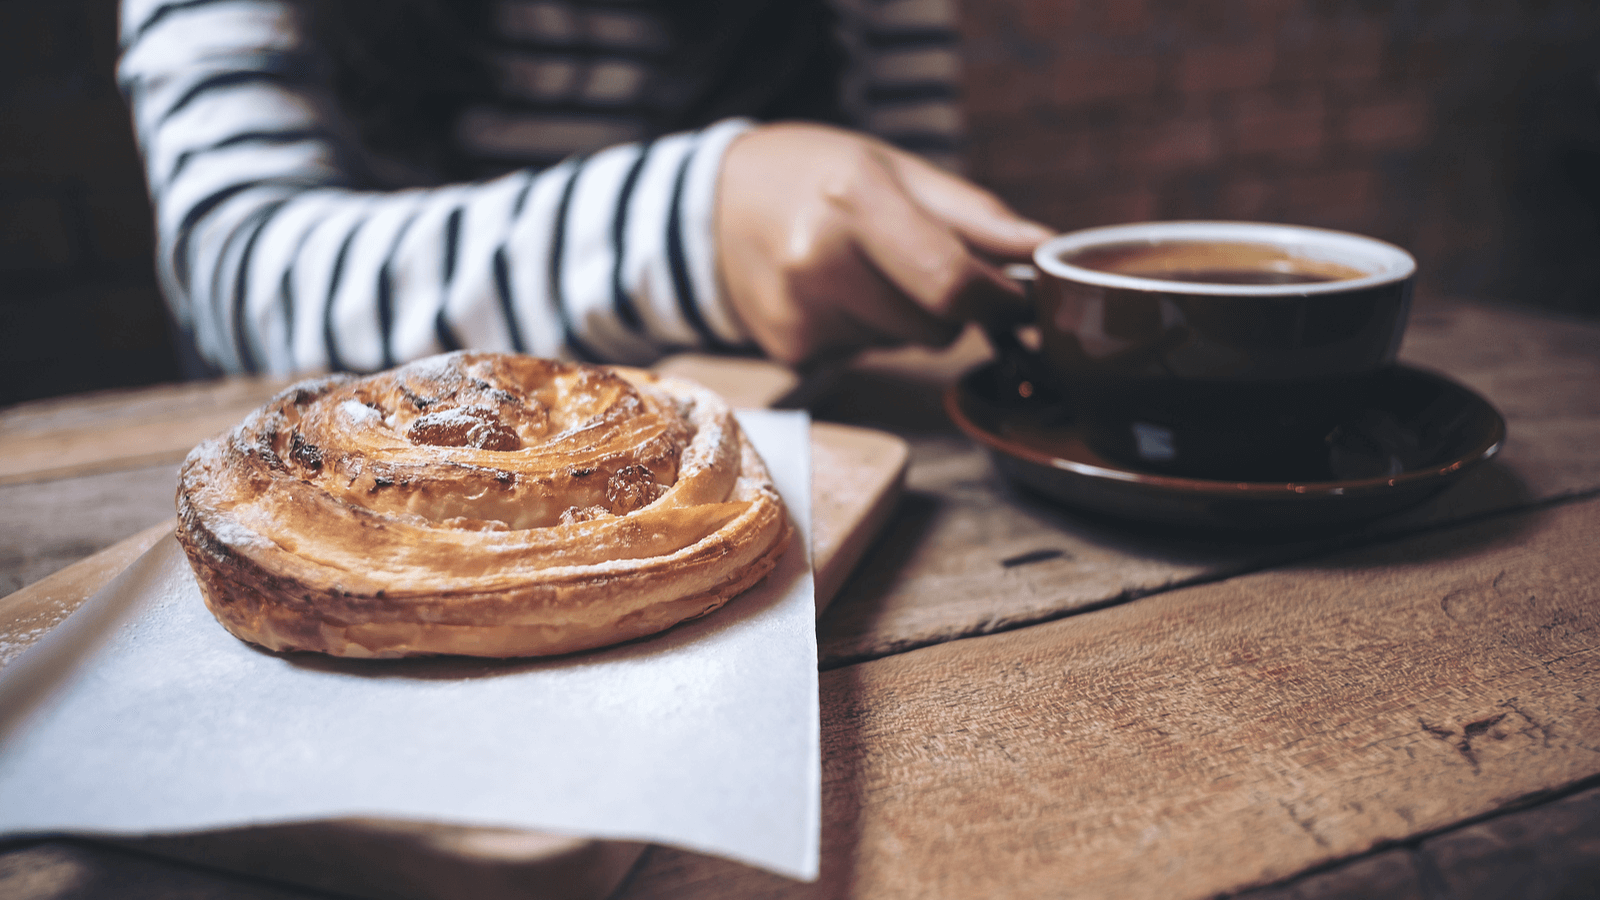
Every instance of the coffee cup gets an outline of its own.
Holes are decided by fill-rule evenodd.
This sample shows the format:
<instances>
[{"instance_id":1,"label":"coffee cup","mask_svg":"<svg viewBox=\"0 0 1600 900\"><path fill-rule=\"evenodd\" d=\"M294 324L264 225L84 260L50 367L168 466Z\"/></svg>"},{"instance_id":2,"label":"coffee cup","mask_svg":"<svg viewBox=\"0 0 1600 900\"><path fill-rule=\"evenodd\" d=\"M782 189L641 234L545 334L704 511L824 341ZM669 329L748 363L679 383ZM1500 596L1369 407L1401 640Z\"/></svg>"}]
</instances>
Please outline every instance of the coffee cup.
<instances>
[{"instance_id":1,"label":"coffee cup","mask_svg":"<svg viewBox=\"0 0 1600 900\"><path fill-rule=\"evenodd\" d=\"M1258 223L1175 221L1101 227L1063 234L1042 244L1035 253L1038 351L1031 365L1051 381L1091 448L1108 459L1138 469L1181 476L1236 481L1323 480L1331 477L1328 457L1395 359L1408 314L1416 265L1405 250L1374 238L1318 228Z\"/></svg>"}]
</instances>

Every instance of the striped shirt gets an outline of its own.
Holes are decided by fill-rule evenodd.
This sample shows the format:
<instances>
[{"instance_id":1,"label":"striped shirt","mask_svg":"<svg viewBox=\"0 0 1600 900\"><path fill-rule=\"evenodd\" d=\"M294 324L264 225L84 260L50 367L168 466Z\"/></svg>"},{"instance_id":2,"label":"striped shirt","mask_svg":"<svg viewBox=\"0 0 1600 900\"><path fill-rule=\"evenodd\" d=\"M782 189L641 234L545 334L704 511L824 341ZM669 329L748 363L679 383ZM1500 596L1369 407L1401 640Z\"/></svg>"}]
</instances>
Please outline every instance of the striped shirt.
<instances>
[{"instance_id":1,"label":"striped shirt","mask_svg":"<svg viewBox=\"0 0 1600 900\"><path fill-rule=\"evenodd\" d=\"M391 175L361 141L331 92L328 57L340 49L316 46L287 0L122 0L121 86L130 103L156 214L158 271L176 322L205 362L219 371L375 370L438 351L469 347L642 364L672 350L750 350L749 338L720 291L712 232L714 192L723 151L752 121L730 117L696 129L656 135L644 99L674 49L649 0L497 0L492 9L494 94L459 111L448 140L493 175L470 183L416 183ZM840 104L851 124L949 164L959 132L953 0L833 0L846 63Z\"/></svg>"}]
</instances>

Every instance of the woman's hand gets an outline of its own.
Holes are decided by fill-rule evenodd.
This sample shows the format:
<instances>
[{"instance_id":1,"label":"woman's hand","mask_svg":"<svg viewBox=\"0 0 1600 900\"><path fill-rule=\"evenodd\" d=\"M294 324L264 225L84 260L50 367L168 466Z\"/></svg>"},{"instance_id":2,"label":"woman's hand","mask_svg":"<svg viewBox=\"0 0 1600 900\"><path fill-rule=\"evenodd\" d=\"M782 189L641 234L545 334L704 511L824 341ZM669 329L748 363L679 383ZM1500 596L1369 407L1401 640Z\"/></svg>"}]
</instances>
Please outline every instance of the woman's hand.
<instances>
[{"instance_id":1,"label":"woman's hand","mask_svg":"<svg viewBox=\"0 0 1600 900\"><path fill-rule=\"evenodd\" d=\"M721 279L733 306L758 344L774 359L791 364L864 346L915 343L943 345L957 335L963 322L1015 311L1023 302L1021 287L1000 273L1000 263L1028 259L1034 247L1052 234L1047 228L1019 217L989 192L877 140L837 128L802 124L777 124L757 128L736 139L726 153L718 188L716 231Z\"/></svg>"}]
</instances>

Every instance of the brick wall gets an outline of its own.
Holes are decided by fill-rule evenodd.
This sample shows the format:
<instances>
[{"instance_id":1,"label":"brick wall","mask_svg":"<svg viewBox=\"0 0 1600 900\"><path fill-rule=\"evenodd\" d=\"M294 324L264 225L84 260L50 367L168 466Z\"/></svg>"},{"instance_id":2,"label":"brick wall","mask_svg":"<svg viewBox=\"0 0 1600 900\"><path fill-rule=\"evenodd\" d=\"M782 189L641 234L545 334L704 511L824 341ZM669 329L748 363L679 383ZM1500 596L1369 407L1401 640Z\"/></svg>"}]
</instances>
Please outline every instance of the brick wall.
<instances>
[{"instance_id":1,"label":"brick wall","mask_svg":"<svg viewBox=\"0 0 1600 900\"><path fill-rule=\"evenodd\" d=\"M1600 2L1572 0L962 0L970 139L969 172L1029 214L1061 229L1149 218L1222 217L1297 222L1358 230L1402 243L1419 255L1424 290L1600 314ZM146 199L125 111L113 85L116 0L0 0L0 404L50 394L174 378L177 373L153 276Z\"/></svg>"},{"instance_id":2,"label":"brick wall","mask_svg":"<svg viewBox=\"0 0 1600 900\"><path fill-rule=\"evenodd\" d=\"M995 189L1021 210L1061 229L1143 219L1236 218L1312 224L1366 232L1400 243L1419 256L1422 289L1600 316L1600 5L1592 0L1229 0L965 0L963 12L968 64L969 175Z\"/></svg>"}]
</instances>

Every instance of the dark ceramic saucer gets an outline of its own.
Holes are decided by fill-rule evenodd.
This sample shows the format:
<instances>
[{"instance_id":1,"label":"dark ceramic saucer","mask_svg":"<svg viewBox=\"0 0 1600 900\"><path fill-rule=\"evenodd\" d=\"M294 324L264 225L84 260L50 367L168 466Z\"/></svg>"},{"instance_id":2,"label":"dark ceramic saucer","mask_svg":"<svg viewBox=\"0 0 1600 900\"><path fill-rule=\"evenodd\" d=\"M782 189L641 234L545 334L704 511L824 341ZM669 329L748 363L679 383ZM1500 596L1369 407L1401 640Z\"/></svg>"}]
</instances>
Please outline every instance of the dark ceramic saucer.
<instances>
[{"instance_id":1,"label":"dark ceramic saucer","mask_svg":"<svg viewBox=\"0 0 1600 900\"><path fill-rule=\"evenodd\" d=\"M1371 392L1363 412L1342 426L1327 458L1307 462L1305 479L1267 482L1210 480L1148 473L1107 460L1090 450L1062 408L1046 399L1018 397L1016 378L999 362L973 369L947 389L944 399L947 413L963 432L989 449L1002 474L1066 506L1123 520L1180 527L1244 531L1328 529L1352 525L1403 510L1434 495L1498 452L1506 435L1504 419L1486 400L1438 374L1402 366L1389 370Z\"/></svg>"}]
</instances>

